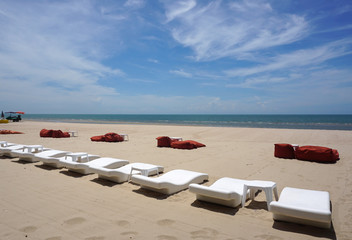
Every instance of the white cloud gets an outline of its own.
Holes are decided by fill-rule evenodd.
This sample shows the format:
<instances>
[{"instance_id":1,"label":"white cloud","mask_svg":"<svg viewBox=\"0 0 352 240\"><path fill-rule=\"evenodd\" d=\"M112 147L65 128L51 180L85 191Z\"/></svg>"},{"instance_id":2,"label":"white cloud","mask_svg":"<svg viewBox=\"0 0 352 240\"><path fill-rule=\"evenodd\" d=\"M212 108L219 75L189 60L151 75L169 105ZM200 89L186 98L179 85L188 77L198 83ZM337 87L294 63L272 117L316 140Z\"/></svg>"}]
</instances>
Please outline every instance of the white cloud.
<instances>
[{"instance_id":1,"label":"white cloud","mask_svg":"<svg viewBox=\"0 0 352 240\"><path fill-rule=\"evenodd\" d=\"M184 77L191 78L193 75L190 73L186 72L182 69L178 69L180 70L170 70L170 73L178 75Z\"/></svg>"},{"instance_id":2,"label":"white cloud","mask_svg":"<svg viewBox=\"0 0 352 240\"><path fill-rule=\"evenodd\" d=\"M352 39L347 39L330 43L325 45L310 49L300 50L291 53L279 55L272 58L273 59L268 59L268 64L261 65L249 68L243 68L230 70L226 71L227 75L232 77L237 76L247 76L265 72L274 71L296 67L310 66L322 63L328 60L343 56L348 55L352 53L351 47L352 43Z\"/></svg>"},{"instance_id":3,"label":"white cloud","mask_svg":"<svg viewBox=\"0 0 352 240\"><path fill-rule=\"evenodd\" d=\"M173 20L178 17L182 17L182 15L188 12L193 8L195 7L197 3L196 2L195 0L181 0L177 1L171 0L164 0L163 2L165 3L166 11L167 22L169 22Z\"/></svg>"},{"instance_id":4,"label":"white cloud","mask_svg":"<svg viewBox=\"0 0 352 240\"><path fill-rule=\"evenodd\" d=\"M251 0L228 4L224 1L216 1L212 2L207 5L197 5L188 3L186 8L183 4L179 6L172 4L166 6L166 15L170 22L169 26L175 40L185 46L190 48L194 51L196 60L213 60L225 57L231 57L240 59L246 58L254 51L287 44L300 40L305 36L308 28L308 24L304 17L296 15L281 14L273 10L269 4L259 0Z\"/></svg>"}]
</instances>

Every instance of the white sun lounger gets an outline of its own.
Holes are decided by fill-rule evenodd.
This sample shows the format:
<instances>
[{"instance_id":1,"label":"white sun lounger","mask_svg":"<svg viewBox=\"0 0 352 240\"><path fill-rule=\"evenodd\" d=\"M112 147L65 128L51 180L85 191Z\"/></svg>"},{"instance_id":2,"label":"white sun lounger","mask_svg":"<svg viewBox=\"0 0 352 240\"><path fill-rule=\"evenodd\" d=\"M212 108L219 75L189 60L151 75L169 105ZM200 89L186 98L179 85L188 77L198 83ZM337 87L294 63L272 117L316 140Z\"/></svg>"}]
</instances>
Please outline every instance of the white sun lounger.
<instances>
[{"instance_id":1,"label":"white sun lounger","mask_svg":"<svg viewBox=\"0 0 352 240\"><path fill-rule=\"evenodd\" d=\"M324 191L320 191L300 189L296 188L285 187L281 193L279 201L272 201L270 204L270 210L273 214L273 219L275 220L292 222L302 224L310 225L323 228L330 228L332 219L331 216L330 201L330 197L328 192Z\"/></svg>"},{"instance_id":2,"label":"white sun lounger","mask_svg":"<svg viewBox=\"0 0 352 240\"><path fill-rule=\"evenodd\" d=\"M21 159L22 156L25 156L29 154L35 155L33 154L45 151L50 150L50 148L45 148L41 145L24 145L23 148L17 150L13 150L10 152L9 153L10 157L17 157Z\"/></svg>"},{"instance_id":3,"label":"white sun lounger","mask_svg":"<svg viewBox=\"0 0 352 240\"><path fill-rule=\"evenodd\" d=\"M19 144L15 144L13 145L4 147L0 147L0 151L1 155L8 156L8 157L12 157L12 151L17 150L21 150L26 145Z\"/></svg>"},{"instance_id":4,"label":"white sun lounger","mask_svg":"<svg viewBox=\"0 0 352 240\"><path fill-rule=\"evenodd\" d=\"M65 164L69 164L72 162L73 162L71 158L66 158L66 155L72 153L67 153L63 156L55 157L38 157L36 158L44 164L42 165L46 165L55 168L61 168L65 167ZM100 157L96 155L92 155L88 154L89 160L92 160L98 158ZM84 157L83 157L82 161L86 161L88 160ZM76 163L78 163L77 161Z\"/></svg>"},{"instance_id":5,"label":"white sun lounger","mask_svg":"<svg viewBox=\"0 0 352 240\"><path fill-rule=\"evenodd\" d=\"M66 164L65 166L71 171L77 172L83 174L89 174L94 173L94 171L91 167L112 168L118 168L123 166L129 163L129 161L120 159L104 157L103 158L99 158L83 163L74 163Z\"/></svg>"},{"instance_id":6,"label":"white sun lounger","mask_svg":"<svg viewBox=\"0 0 352 240\"><path fill-rule=\"evenodd\" d=\"M77 165L81 163L85 163L96 159L101 157L98 155L96 155L84 153L70 153L64 157L59 159L59 163L57 163L57 166L66 168L70 171L81 173L81 171L80 170L75 168L76 166ZM74 155L76 154L80 154L78 155L85 154L76 159L72 158L70 155Z\"/></svg>"},{"instance_id":7,"label":"white sun lounger","mask_svg":"<svg viewBox=\"0 0 352 240\"><path fill-rule=\"evenodd\" d=\"M133 175L131 181L134 183L141 185L141 187L147 189L169 195L180 191L188 188L191 183L201 183L208 180L208 174L196 172L185 170L177 169L166 173L159 177L153 178L145 176L139 175Z\"/></svg>"},{"instance_id":8,"label":"white sun lounger","mask_svg":"<svg viewBox=\"0 0 352 240\"><path fill-rule=\"evenodd\" d=\"M132 170L132 168L141 169L155 169L147 172L148 176L153 175L160 173L164 171L164 167L151 164L143 163L131 163L126 165L119 168L101 167L95 166L91 166L91 171L94 173L98 174L99 178L111 181L118 183L120 183L128 181L131 174L140 174L141 172L137 170Z\"/></svg>"},{"instance_id":9,"label":"white sun lounger","mask_svg":"<svg viewBox=\"0 0 352 240\"><path fill-rule=\"evenodd\" d=\"M236 207L241 204L243 194L244 184L248 181L244 180L225 177L218 180L210 186L205 186L197 184L189 184L189 191L196 194L197 200L209 202L231 207ZM249 189L247 192L247 197L249 197Z\"/></svg>"},{"instance_id":10,"label":"white sun lounger","mask_svg":"<svg viewBox=\"0 0 352 240\"><path fill-rule=\"evenodd\" d=\"M71 153L67 151L56 150L52 149L49 149L44 151L36 153L24 153L18 158L21 160L29 162L38 162L43 157L60 157L64 156L68 153Z\"/></svg>"}]
</instances>

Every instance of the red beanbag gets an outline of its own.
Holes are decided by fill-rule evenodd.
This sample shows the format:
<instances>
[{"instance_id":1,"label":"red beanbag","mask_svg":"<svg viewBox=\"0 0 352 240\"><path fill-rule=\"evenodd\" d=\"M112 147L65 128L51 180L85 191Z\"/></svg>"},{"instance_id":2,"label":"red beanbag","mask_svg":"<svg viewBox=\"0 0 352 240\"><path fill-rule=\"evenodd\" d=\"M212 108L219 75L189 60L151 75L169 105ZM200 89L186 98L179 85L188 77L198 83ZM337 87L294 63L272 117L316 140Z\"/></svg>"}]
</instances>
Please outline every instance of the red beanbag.
<instances>
[{"instance_id":1,"label":"red beanbag","mask_svg":"<svg viewBox=\"0 0 352 240\"><path fill-rule=\"evenodd\" d=\"M275 147L274 156L278 158L282 158L293 159L295 158L295 154L294 149L291 144L275 144Z\"/></svg>"},{"instance_id":2,"label":"red beanbag","mask_svg":"<svg viewBox=\"0 0 352 240\"><path fill-rule=\"evenodd\" d=\"M184 141L176 141L171 143L171 147L173 148L180 149L192 149L200 147L204 147L207 146L203 144L192 140L188 140Z\"/></svg>"},{"instance_id":3,"label":"red beanbag","mask_svg":"<svg viewBox=\"0 0 352 240\"><path fill-rule=\"evenodd\" d=\"M105 141L105 136L103 135L99 136L94 136L90 138L92 142L93 141Z\"/></svg>"},{"instance_id":4,"label":"red beanbag","mask_svg":"<svg viewBox=\"0 0 352 240\"><path fill-rule=\"evenodd\" d=\"M112 133L109 133L105 134L105 141L108 142L119 142L124 141L124 138L119 135L116 133L110 132Z\"/></svg>"},{"instance_id":5,"label":"red beanbag","mask_svg":"<svg viewBox=\"0 0 352 240\"><path fill-rule=\"evenodd\" d=\"M10 130L0 130L0 134L23 134L23 132L14 131Z\"/></svg>"},{"instance_id":6,"label":"red beanbag","mask_svg":"<svg viewBox=\"0 0 352 240\"><path fill-rule=\"evenodd\" d=\"M337 151L333 149L325 147L315 146L301 146L303 147L298 147L295 152L295 155L297 159L302 160L312 161L323 162L335 162L339 159L339 155Z\"/></svg>"},{"instance_id":7,"label":"red beanbag","mask_svg":"<svg viewBox=\"0 0 352 240\"><path fill-rule=\"evenodd\" d=\"M171 139L167 136L161 136L155 139L157 139L157 147L170 147L171 145Z\"/></svg>"},{"instance_id":8,"label":"red beanbag","mask_svg":"<svg viewBox=\"0 0 352 240\"><path fill-rule=\"evenodd\" d=\"M40 132L40 137L52 137L52 134L53 130L42 129Z\"/></svg>"}]
</instances>

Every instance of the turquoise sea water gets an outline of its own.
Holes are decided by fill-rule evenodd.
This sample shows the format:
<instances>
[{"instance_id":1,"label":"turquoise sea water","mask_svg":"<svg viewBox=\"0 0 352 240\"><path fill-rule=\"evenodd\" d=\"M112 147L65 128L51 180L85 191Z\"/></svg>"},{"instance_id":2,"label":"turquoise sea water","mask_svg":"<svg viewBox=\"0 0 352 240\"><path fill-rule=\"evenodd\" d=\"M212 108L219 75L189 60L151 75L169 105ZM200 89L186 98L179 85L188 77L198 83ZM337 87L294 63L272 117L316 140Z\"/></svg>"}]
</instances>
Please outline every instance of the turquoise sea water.
<instances>
[{"instance_id":1,"label":"turquoise sea water","mask_svg":"<svg viewBox=\"0 0 352 240\"><path fill-rule=\"evenodd\" d=\"M26 114L22 116L24 120L49 121L58 122L98 123L106 123L117 124L122 123L145 124L159 124L180 125L203 126L228 127L272 128L297 129L315 129L338 130L352 130L352 115L225 115L189 114L185 115L179 114Z\"/></svg>"}]
</instances>

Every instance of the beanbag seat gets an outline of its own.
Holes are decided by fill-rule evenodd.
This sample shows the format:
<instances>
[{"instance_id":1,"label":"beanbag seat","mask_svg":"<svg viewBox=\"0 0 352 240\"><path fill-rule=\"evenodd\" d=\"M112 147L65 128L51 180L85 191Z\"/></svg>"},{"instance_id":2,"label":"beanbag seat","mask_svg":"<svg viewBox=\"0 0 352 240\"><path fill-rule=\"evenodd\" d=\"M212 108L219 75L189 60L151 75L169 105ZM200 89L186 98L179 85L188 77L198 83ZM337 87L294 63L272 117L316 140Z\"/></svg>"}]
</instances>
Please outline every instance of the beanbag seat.
<instances>
[{"instance_id":1,"label":"beanbag seat","mask_svg":"<svg viewBox=\"0 0 352 240\"><path fill-rule=\"evenodd\" d=\"M66 138L71 136L66 132L67 133L65 133L60 130L52 130L52 137L55 138Z\"/></svg>"},{"instance_id":2,"label":"beanbag seat","mask_svg":"<svg viewBox=\"0 0 352 240\"><path fill-rule=\"evenodd\" d=\"M105 136L103 135L99 135L101 136L94 136L90 138L92 142L93 141L105 141Z\"/></svg>"},{"instance_id":3,"label":"beanbag seat","mask_svg":"<svg viewBox=\"0 0 352 240\"><path fill-rule=\"evenodd\" d=\"M275 147L274 156L278 158L294 159L295 157L295 152L293 146L290 144L286 144L280 143L282 144L275 144Z\"/></svg>"},{"instance_id":4,"label":"beanbag seat","mask_svg":"<svg viewBox=\"0 0 352 240\"><path fill-rule=\"evenodd\" d=\"M319 162L335 162L340 159L339 158L339 154L337 150L325 147L317 146L301 146L296 149L295 153L295 157L300 160L314 161Z\"/></svg>"},{"instance_id":5,"label":"beanbag seat","mask_svg":"<svg viewBox=\"0 0 352 240\"><path fill-rule=\"evenodd\" d=\"M112 133L109 133L105 134L105 141L108 142L119 142L124 141L124 138L116 133L110 132Z\"/></svg>"},{"instance_id":6,"label":"beanbag seat","mask_svg":"<svg viewBox=\"0 0 352 240\"><path fill-rule=\"evenodd\" d=\"M10 130L0 130L0 134L23 134L23 132L14 131Z\"/></svg>"},{"instance_id":7,"label":"beanbag seat","mask_svg":"<svg viewBox=\"0 0 352 240\"><path fill-rule=\"evenodd\" d=\"M173 139L167 136L161 136L155 139L157 139L157 147L171 147L171 143L179 141L178 139Z\"/></svg>"},{"instance_id":8,"label":"beanbag seat","mask_svg":"<svg viewBox=\"0 0 352 240\"><path fill-rule=\"evenodd\" d=\"M192 149L201 147L205 147L206 145L203 144L196 141L190 140L186 140L184 141L176 141L171 143L171 147L173 148L180 149Z\"/></svg>"},{"instance_id":9,"label":"beanbag seat","mask_svg":"<svg viewBox=\"0 0 352 240\"><path fill-rule=\"evenodd\" d=\"M91 137L91 141L95 141L108 142L119 142L124 141L124 138L118 134L116 133L111 132L104 135L96 136Z\"/></svg>"}]
</instances>

